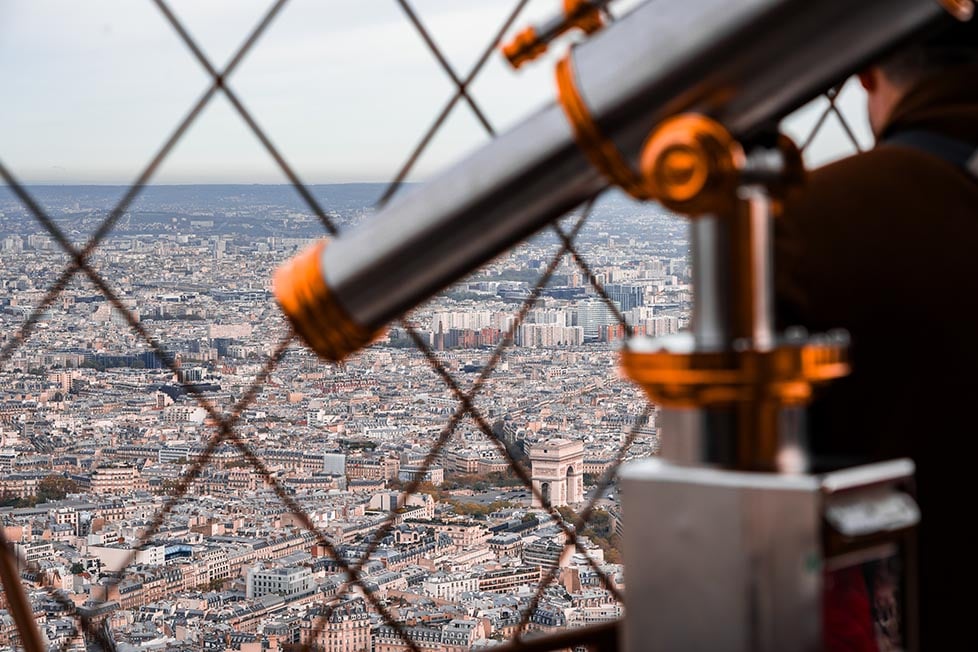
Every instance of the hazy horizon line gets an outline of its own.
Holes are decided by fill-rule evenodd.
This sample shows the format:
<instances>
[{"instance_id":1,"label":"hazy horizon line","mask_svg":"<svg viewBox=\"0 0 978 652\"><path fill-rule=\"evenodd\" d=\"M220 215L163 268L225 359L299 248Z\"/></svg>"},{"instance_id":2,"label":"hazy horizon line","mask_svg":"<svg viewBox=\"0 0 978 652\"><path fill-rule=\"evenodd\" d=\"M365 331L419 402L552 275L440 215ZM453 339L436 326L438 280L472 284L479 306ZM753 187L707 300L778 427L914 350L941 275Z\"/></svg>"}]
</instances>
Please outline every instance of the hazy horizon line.
<instances>
[{"instance_id":1,"label":"hazy horizon line","mask_svg":"<svg viewBox=\"0 0 978 652\"><path fill-rule=\"evenodd\" d=\"M199 183L149 183L143 184L143 188L158 187L218 186L266 186L295 187L293 183L286 182L282 183L246 182L201 182ZM52 187L80 186L91 187L130 187L134 184L120 183L63 182L51 182L35 181L33 182L19 182L20 186L29 187L39 186ZM348 185L389 185L390 181L346 181L338 182L302 183L305 187ZM403 181L399 185L404 186L417 185L425 182L413 181ZM0 187L5 188L12 187L7 183L0 183Z\"/></svg>"}]
</instances>

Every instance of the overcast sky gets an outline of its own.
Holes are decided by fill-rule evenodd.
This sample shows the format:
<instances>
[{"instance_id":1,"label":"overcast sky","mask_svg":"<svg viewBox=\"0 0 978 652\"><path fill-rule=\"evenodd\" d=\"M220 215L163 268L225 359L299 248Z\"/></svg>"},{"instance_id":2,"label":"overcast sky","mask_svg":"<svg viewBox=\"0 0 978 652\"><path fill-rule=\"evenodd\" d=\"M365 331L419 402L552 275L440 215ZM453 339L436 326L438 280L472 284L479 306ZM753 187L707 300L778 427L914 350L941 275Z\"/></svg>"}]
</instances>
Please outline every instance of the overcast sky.
<instances>
[{"instance_id":1,"label":"overcast sky","mask_svg":"<svg viewBox=\"0 0 978 652\"><path fill-rule=\"evenodd\" d=\"M0 158L21 180L32 183L128 183L134 178L209 84L206 74L150 0L0 0ZM291 0L231 78L230 84L304 182L386 181L395 173L452 93L452 85L394 0ZM286 180L222 95L217 95L154 177L154 183L280 183ZM414 7L460 76L464 77L513 5L515 0L411 0ZM552 65L548 60L513 73L495 53L470 90L496 128L503 129L553 97ZM169 0L172 8L217 67L221 68L269 5L269 0ZM467 107L461 102L414 170L413 180L422 180L488 138ZM809 162L820 163L852 150L834 122L814 144ZM841 103L865 144L869 139L858 84L849 83ZM556 0L532 0L516 27L549 15L561 3ZM805 132L820 112L818 103L799 112L785 127L795 137ZM637 4L632 0L618 0L621 8Z\"/></svg>"}]
</instances>

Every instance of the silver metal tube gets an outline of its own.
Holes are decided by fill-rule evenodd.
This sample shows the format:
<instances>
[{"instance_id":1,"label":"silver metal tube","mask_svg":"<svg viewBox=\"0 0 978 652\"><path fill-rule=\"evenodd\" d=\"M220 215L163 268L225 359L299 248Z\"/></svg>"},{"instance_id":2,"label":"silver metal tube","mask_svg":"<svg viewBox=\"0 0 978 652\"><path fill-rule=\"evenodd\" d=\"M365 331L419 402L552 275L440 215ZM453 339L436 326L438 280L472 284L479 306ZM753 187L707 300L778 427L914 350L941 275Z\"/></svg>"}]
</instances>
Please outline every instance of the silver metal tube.
<instances>
[{"instance_id":1,"label":"silver metal tube","mask_svg":"<svg viewBox=\"0 0 978 652\"><path fill-rule=\"evenodd\" d=\"M651 129L664 118L685 111L702 111L717 119L741 139L786 114L889 47L941 18L944 11L934 0L684 0L657 0L642 5L574 50L573 63L579 91L601 129L633 163ZM605 184L579 151L561 108L554 103L423 186L397 200L361 226L342 235L325 249L321 259L324 281L351 320L364 327L375 330L536 231L601 188Z\"/></svg>"},{"instance_id":2,"label":"silver metal tube","mask_svg":"<svg viewBox=\"0 0 978 652\"><path fill-rule=\"evenodd\" d=\"M773 228L771 199L763 188L748 188L746 201L748 205L750 270L751 294L753 298L751 305L752 344L756 350L767 351L773 348L775 337L773 275Z\"/></svg>"},{"instance_id":3,"label":"silver metal tube","mask_svg":"<svg viewBox=\"0 0 978 652\"><path fill-rule=\"evenodd\" d=\"M718 121L739 140L777 120L903 40L941 20L953 21L935 0L818 0L654 0L643 5L575 50L574 61L580 92L604 133L613 139L627 158L635 160L651 129L665 118L687 111L703 112Z\"/></svg>"},{"instance_id":4,"label":"silver metal tube","mask_svg":"<svg viewBox=\"0 0 978 652\"><path fill-rule=\"evenodd\" d=\"M691 226L695 300L693 309L692 330L695 350L699 352L742 351L747 347L756 352L771 351L775 345L773 307L772 214L771 200L764 187L746 186L739 189L740 197L729 214L695 218ZM797 470L807 466L804 453L793 437L783 437L784 410L760 400L747 404L715 408L663 410L662 455L675 463L740 468L746 463L771 470Z\"/></svg>"},{"instance_id":5,"label":"silver metal tube","mask_svg":"<svg viewBox=\"0 0 978 652\"><path fill-rule=\"evenodd\" d=\"M691 248L695 301L692 318L692 329L697 351L718 351L730 349L737 338L748 338L756 350L770 350L774 343L773 294L773 273L770 199L761 188L744 188L745 215L706 216L693 219L691 226ZM744 315L734 314L739 311L749 311Z\"/></svg>"},{"instance_id":6,"label":"silver metal tube","mask_svg":"<svg viewBox=\"0 0 978 652\"><path fill-rule=\"evenodd\" d=\"M697 351L720 351L729 348L731 337L730 305L731 299L726 282L729 278L730 268L727 247L729 225L727 219L713 215L696 218L690 225L690 239L695 302L692 315L692 330Z\"/></svg>"}]
</instances>

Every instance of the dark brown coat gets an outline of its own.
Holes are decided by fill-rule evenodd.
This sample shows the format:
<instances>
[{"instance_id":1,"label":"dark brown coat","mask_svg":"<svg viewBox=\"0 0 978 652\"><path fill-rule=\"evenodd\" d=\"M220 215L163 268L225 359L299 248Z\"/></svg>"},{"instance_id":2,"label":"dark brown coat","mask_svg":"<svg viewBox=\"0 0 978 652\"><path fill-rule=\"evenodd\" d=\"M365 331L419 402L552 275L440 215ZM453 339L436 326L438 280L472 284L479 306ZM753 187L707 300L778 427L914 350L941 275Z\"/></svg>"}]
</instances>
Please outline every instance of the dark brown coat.
<instances>
[{"instance_id":1,"label":"dark brown coat","mask_svg":"<svg viewBox=\"0 0 978 652\"><path fill-rule=\"evenodd\" d=\"M789 198L785 215L776 226L776 262L780 327L799 323L814 332L843 327L852 335L853 375L825 389L810 412L809 441L821 467L909 455L918 464L918 496L924 514L921 530L922 627L924 650L978 649L978 629L972 621L978 611L978 541L965 537L965 528L974 529L978 511L978 182L959 168L919 150L884 143L871 150L814 171L806 187ZM900 130L929 130L978 146L978 68L967 68L914 86L895 110L881 138Z\"/></svg>"}]
</instances>

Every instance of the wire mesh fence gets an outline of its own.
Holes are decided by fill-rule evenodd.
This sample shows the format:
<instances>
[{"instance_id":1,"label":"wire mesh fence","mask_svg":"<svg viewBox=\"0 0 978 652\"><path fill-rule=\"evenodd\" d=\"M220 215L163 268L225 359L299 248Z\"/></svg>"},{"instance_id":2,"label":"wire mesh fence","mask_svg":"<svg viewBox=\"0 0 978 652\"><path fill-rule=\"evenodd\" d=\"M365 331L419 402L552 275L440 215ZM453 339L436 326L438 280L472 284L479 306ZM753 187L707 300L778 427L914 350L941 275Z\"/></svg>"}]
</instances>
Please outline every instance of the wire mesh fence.
<instances>
[{"instance_id":1,"label":"wire mesh fence","mask_svg":"<svg viewBox=\"0 0 978 652\"><path fill-rule=\"evenodd\" d=\"M149 330L93 263L94 254L152 180L181 139L216 96L223 95L299 195L307 210L319 220L325 235L336 235L340 229L230 85L230 78L288 2L278 0L271 5L224 66L215 65L165 0L152 0L165 21L179 37L211 82L85 243L77 247L0 157L0 174L5 184L66 256L68 263L0 350L0 370L31 340L44 316L77 277L83 277L110 303L127 327L177 377L181 370L166 342ZM550 225L558 246L501 337L472 381L457 377L408 317L399 325L452 398L453 409L415 472L401 489L406 496L415 494L463 423L470 424L492 445L519 482L548 515L570 548L579 552L614 599L621 601L621 582L607 574L579 540L602 497L652 413L653 406L647 406L636 415L615 456L597 482L592 498L579 510L557 509L498 435L478 399L489 390L489 381L559 266L574 265L627 336L632 328L604 287L577 243L598 198L592 198L569 218ZM169 489L161 505L122 561L105 574L120 582L140 554L160 533L167 519L223 448L232 447L309 535L309 544L323 547L341 579L335 595L356 587L371 611L384 619L387 633L413 652L427 647L371 585L365 571L374 554L400 521L394 509L366 535L355 556L340 548L334 537L312 518L287 483L273 473L252 442L238 431L244 413L251 409L284 356L300 347L291 333L285 333L273 348L251 383L226 411L191 384L186 387L213 427L202 451ZM528 0L518 0L498 27L489 32L474 65L462 76L444 54L409 0L396 0L398 7L432 55L432 60L452 84L453 92L376 202L378 207L385 205L396 193L453 111L468 110L489 137L496 135L490 116L470 90L505 35L511 32L528 5ZM2 575L5 601L18 629L18 646L31 651L45 649L25 588L14 579L19 569L31 569L29 560L19 558L5 536L0 549L7 572ZM98 649L116 650L106 614L95 605L77 606L62 589L50 584L45 591L75 622L75 636L65 638L64 650L83 642ZM829 90L800 141L807 150L827 123L836 120L857 151L862 147L837 104L842 87ZM511 635L519 638L528 630L549 587L556 581L560 568L556 564L542 572L536 589L519 614ZM304 638L313 647L326 644L336 609L351 609L347 603L333 601L323 603ZM344 612L345 618L360 616Z\"/></svg>"}]
</instances>

